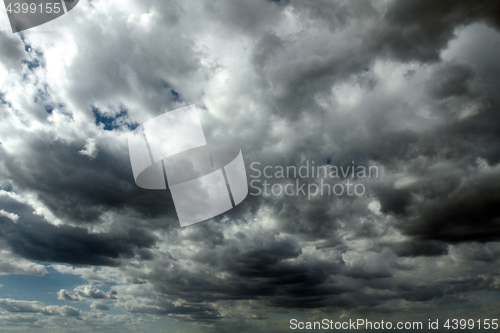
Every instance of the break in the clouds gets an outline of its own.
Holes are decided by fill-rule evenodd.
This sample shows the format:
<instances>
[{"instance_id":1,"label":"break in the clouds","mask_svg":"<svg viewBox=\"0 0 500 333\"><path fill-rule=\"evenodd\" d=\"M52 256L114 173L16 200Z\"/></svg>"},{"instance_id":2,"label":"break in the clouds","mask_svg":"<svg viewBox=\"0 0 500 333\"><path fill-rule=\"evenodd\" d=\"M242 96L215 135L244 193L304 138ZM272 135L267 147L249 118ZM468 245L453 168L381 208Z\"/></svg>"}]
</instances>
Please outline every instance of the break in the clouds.
<instances>
[{"instance_id":1,"label":"break in the clouds","mask_svg":"<svg viewBox=\"0 0 500 333\"><path fill-rule=\"evenodd\" d=\"M5 329L61 329L134 331L159 326L182 331L248 331L277 332L288 329L287 318L355 318L362 316L391 320L445 317L456 307L469 318L489 317L498 306L500 238L500 99L497 94L500 86L500 5L498 1L264 1L97 1L85 1L65 16L22 33L12 34L6 15L0 18L0 280L16 273L36 280L54 272L65 277L47 299L32 293L18 297L3 280L0 321ZM363 196L250 196L240 205L222 216L181 229L169 191L142 190L135 185L128 155L127 139L134 128L159 114L196 103L208 141L236 142L242 149L249 177L254 175L249 164L298 166L312 160L318 165L376 165L380 177L356 180L367 188Z\"/></svg>"}]
</instances>

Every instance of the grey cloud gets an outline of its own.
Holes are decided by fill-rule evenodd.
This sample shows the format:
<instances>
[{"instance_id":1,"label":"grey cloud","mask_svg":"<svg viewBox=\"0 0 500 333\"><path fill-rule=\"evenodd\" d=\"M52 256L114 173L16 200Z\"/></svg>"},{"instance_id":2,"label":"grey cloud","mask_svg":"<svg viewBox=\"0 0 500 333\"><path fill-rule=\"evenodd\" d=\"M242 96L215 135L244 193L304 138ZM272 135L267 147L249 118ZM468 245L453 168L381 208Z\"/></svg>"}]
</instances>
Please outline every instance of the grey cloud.
<instances>
[{"instance_id":1,"label":"grey cloud","mask_svg":"<svg viewBox=\"0 0 500 333\"><path fill-rule=\"evenodd\" d=\"M22 43L19 43L13 35L4 31L0 32L0 43L4 46L0 54L0 58L2 62L10 66L15 67L21 67L21 60L24 60L27 56Z\"/></svg>"},{"instance_id":2,"label":"grey cloud","mask_svg":"<svg viewBox=\"0 0 500 333\"><path fill-rule=\"evenodd\" d=\"M280 19L282 14L282 8L279 4L268 1L256 1L252 2L248 1L237 4L228 0L224 0L219 2L204 2L204 8L209 15L218 23L226 27L230 27L243 34L253 34L257 35L266 31L272 28L275 21Z\"/></svg>"},{"instance_id":3,"label":"grey cloud","mask_svg":"<svg viewBox=\"0 0 500 333\"><path fill-rule=\"evenodd\" d=\"M497 241L500 236L500 225L498 219L500 215L498 208L500 203L497 174L476 177L448 195L445 199L438 198L419 208L418 222L409 223L405 228L408 233L419 237L450 242L473 241Z\"/></svg>"},{"instance_id":4,"label":"grey cloud","mask_svg":"<svg viewBox=\"0 0 500 333\"><path fill-rule=\"evenodd\" d=\"M455 96L466 96L471 94L470 83L475 76L475 72L471 66L466 64L447 64L436 71L436 72L431 80L429 89L432 96L439 99Z\"/></svg>"},{"instance_id":5,"label":"grey cloud","mask_svg":"<svg viewBox=\"0 0 500 333\"><path fill-rule=\"evenodd\" d=\"M80 296L84 298L97 299L116 299L116 291L111 290L110 292L106 293L103 291L93 286L89 285L86 285L82 287L84 288L75 288L75 292Z\"/></svg>"},{"instance_id":6,"label":"grey cloud","mask_svg":"<svg viewBox=\"0 0 500 333\"><path fill-rule=\"evenodd\" d=\"M57 298L61 300L68 301L80 301L80 299L79 298L72 295L67 291L67 290L63 289L57 292Z\"/></svg>"},{"instance_id":7,"label":"grey cloud","mask_svg":"<svg viewBox=\"0 0 500 333\"><path fill-rule=\"evenodd\" d=\"M498 192L499 135L498 62L498 1L411 1L277 2L251 0L238 3L223 1L199 4L143 2L115 10L113 2L103 3L107 16L84 2L78 7L85 19L62 29L65 41L27 34L24 40L0 35L6 46L0 54L9 81L0 87L0 112L5 116L0 124L0 185L26 201L0 196L0 209L19 215L18 223L0 215L1 267L8 273L44 274L37 262L66 263L77 267L57 265L59 273L76 275L89 280L89 285L58 291L59 300L89 302L96 318L113 305L130 314L164 316L198 324L208 323L213 331L241 331L290 310L303 311L407 315L419 312L433 315L440 306L460 303L466 310L494 308L499 301L469 300L468 295L486 295L499 289L497 257L499 229ZM159 114L192 103L198 104L207 138L235 142L241 145L247 164L257 160L264 165L301 165L306 159L324 165L375 164L381 169L379 179L358 180L367 186L365 197L250 197L223 216L186 228L179 228L169 191L148 191L135 187L125 144L130 128ZM39 303L2 300L4 310L26 312L78 316L72 308L49 308ZM3 258L12 252L31 265L28 270ZM92 283L112 282L115 294ZM48 58L60 53L65 54L64 66L57 67L58 59Z\"/></svg>"},{"instance_id":8,"label":"grey cloud","mask_svg":"<svg viewBox=\"0 0 500 333\"><path fill-rule=\"evenodd\" d=\"M348 24L361 19L361 20L373 18L378 16L378 13L376 9L370 1L357 1L353 2L349 1L333 2L322 0L321 1L311 2L307 2L295 1L291 2L295 10L297 11L312 21L320 20L320 22L324 23L330 30L335 31L346 27Z\"/></svg>"},{"instance_id":9,"label":"grey cloud","mask_svg":"<svg viewBox=\"0 0 500 333\"><path fill-rule=\"evenodd\" d=\"M20 315L16 314L14 315L10 315L4 316L0 319L3 323L7 325L11 324L16 325L22 325L27 324L32 325L36 325L39 319L34 315Z\"/></svg>"},{"instance_id":10,"label":"grey cloud","mask_svg":"<svg viewBox=\"0 0 500 333\"><path fill-rule=\"evenodd\" d=\"M2 250L0 260L0 275L15 274L25 274L30 275L41 276L47 273L47 271L44 266L34 263L28 261L21 258L17 258L10 253L11 252L3 251Z\"/></svg>"},{"instance_id":11,"label":"grey cloud","mask_svg":"<svg viewBox=\"0 0 500 333\"><path fill-rule=\"evenodd\" d=\"M72 307L66 306L46 306L44 303L35 301L22 301L10 299L0 299L0 307L9 312L34 313L38 313L46 315L57 315L71 317L76 317L80 316L81 312L77 309Z\"/></svg>"},{"instance_id":12,"label":"grey cloud","mask_svg":"<svg viewBox=\"0 0 500 333\"><path fill-rule=\"evenodd\" d=\"M116 265L119 257L131 257L137 249L152 247L156 240L154 236L148 232L140 229L122 230L113 235L106 233L91 233L87 228L75 227L66 225L60 226L55 226L34 215L32 208L13 200L0 197L3 203L11 206L20 217L19 222L15 224L6 218L0 217L0 229L2 233L1 238L9 245L13 252L25 258L38 261L53 262L64 262L76 264L87 264Z\"/></svg>"},{"instance_id":13,"label":"grey cloud","mask_svg":"<svg viewBox=\"0 0 500 333\"><path fill-rule=\"evenodd\" d=\"M484 21L494 24L498 29L500 21L497 1L444 1L437 3L430 0L424 1L393 1L389 6L384 18L387 24L381 38L375 41L381 49L385 49L389 54L405 61L417 60L426 62L439 60L439 52L443 50L454 36L455 28L478 21Z\"/></svg>"},{"instance_id":14,"label":"grey cloud","mask_svg":"<svg viewBox=\"0 0 500 333\"><path fill-rule=\"evenodd\" d=\"M443 242L431 241L424 241L412 240L393 244L389 245L398 256L408 257L423 256L437 256L444 255L448 253L448 248L447 244Z\"/></svg>"},{"instance_id":15,"label":"grey cloud","mask_svg":"<svg viewBox=\"0 0 500 333\"><path fill-rule=\"evenodd\" d=\"M46 315L58 315L68 317L78 317L81 315L81 311L73 307L67 306L47 306L39 313Z\"/></svg>"},{"instance_id":16,"label":"grey cloud","mask_svg":"<svg viewBox=\"0 0 500 333\"><path fill-rule=\"evenodd\" d=\"M38 302L22 301L18 301L10 299L4 299L0 300L0 306L4 309L10 312L39 312L44 309L43 308L44 303Z\"/></svg>"},{"instance_id":17,"label":"grey cloud","mask_svg":"<svg viewBox=\"0 0 500 333\"><path fill-rule=\"evenodd\" d=\"M169 194L165 192L154 192L143 190L135 186L131 172L130 163L127 156L108 151L104 146L97 158L91 160L78 153L83 144L76 144L69 147L57 142L51 142L33 141L27 163L22 163L24 172L19 173L19 157L2 154L7 168L12 175L17 174L15 184L21 189L33 189L41 194L41 200L59 216L79 222L94 222L100 217L105 209L116 209L128 207L148 216L162 215L167 216L173 214L173 204L168 204ZM63 173L62 178L58 170ZM74 194L68 195L69 191Z\"/></svg>"},{"instance_id":18,"label":"grey cloud","mask_svg":"<svg viewBox=\"0 0 500 333\"><path fill-rule=\"evenodd\" d=\"M108 306L103 303L97 302L93 302L90 307L93 310L105 311L109 311L111 309Z\"/></svg>"}]
</instances>

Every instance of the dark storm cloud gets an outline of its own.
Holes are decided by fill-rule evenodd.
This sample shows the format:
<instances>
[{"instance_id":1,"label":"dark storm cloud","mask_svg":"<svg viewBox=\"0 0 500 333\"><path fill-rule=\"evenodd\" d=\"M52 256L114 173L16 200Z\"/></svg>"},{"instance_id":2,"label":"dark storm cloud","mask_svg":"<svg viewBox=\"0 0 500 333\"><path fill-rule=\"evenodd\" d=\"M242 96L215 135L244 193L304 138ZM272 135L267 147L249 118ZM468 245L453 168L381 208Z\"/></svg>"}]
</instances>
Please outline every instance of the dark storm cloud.
<instances>
[{"instance_id":1,"label":"dark storm cloud","mask_svg":"<svg viewBox=\"0 0 500 333\"><path fill-rule=\"evenodd\" d=\"M309 262L298 259L302 252L296 241L291 238L265 234L247 235L240 233L235 239L227 240L214 248L207 244L199 244L200 248L190 257L198 264L192 268L185 267L180 258L172 258L162 264L151 267L151 272L138 275L141 279L153 283L154 289L166 298L161 302L167 303L167 299L181 299L188 303L184 306L197 308L196 304L203 302L261 299L273 306L278 307L284 306L288 307L309 308L327 306L330 302L330 295L343 293L351 289L347 286L336 286L327 281L329 276L340 271L340 262L338 257L332 261L309 258ZM136 304L118 303L132 313L143 312L147 309ZM175 314L174 309L162 308L165 314ZM217 277L215 272L225 272L225 277ZM194 312L206 312L201 307ZM155 307L147 311L161 311ZM177 238L181 245L185 240Z\"/></svg>"},{"instance_id":2,"label":"dark storm cloud","mask_svg":"<svg viewBox=\"0 0 500 333\"><path fill-rule=\"evenodd\" d=\"M316 309L328 311L393 312L457 302L468 292L498 290L497 267L500 208L498 164L500 160L498 78L497 51L498 1L392 1L387 4L365 1L251 2L222 1L199 4L140 2L134 10L113 11L120 19L90 11L96 17L65 33L79 41L60 48L72 54L57 73L45 53L35 53L23 67L20 75L2 86L0 110L6 114L0 149L0 181L12 184L15 192L33 199L30 203L0 197L1 248L33 261L104 266L105 270L86 267L61 269L62 273L79 275L92 281L114 282L117 293L105 292L90 284L74 290L59 290L59 300L93 302L90 309L108 311L108 302L129 313L163 316L189 321L227 324L232 320L244 322L250 318L269 318L273 311ZM221 217L180 229L169 191L142 190L134 184L125 140L129 127L164 111L198 102L208 137L241 141L247 164L257 160L264 165L302 165L306 159L324 165L377 164L381 177L362 181L367 191L363 197L251 197ZM442 52L456 42L471 50L467 43L485 35L484 30L466 30L473 23L482 29L492 26L482 48L474 48L468 59L458 50L447 56ZM22 42L0 35L9 48L0 54L5 64L24 53ZM59 220L57 226L31 214L40 201ZM50 101L51 111L23 95ZM10 89L21 76L26 84ZM42 42L39 50L56 52ZM3 307L15 306L12 300L3 300ZM53 81L46 83L45 75L61 78ZM17 304L29 310L33 304Z\"/></svg>"},{"instance_id":3,"label":"dark storm cloud","mask_svg":"<svg viewBox=\"0 0 500 333\"><path fill-rule=\"evenodd\" d=\"M112 233L92 233L88 229L66 225L56 226L48 223L38 216L34 215L31 207L19 203L6 197L2 197L2 207L6 207L20 216L16 224L4 217L0 217L0 228L1 234L0 238L9 245L13 252L25 258L37 261L48 262L60 262L81 265L117 265L120 258L132 257L137 249L146 249L152 247L157 239L147 231L139 229L117 230Z\"/></svg>"},{"instance_id":4,"label":"dark storm cloud","mask_svg":"<svg viewBox=\"0 0 500 333\"><path fill-rule=\"evenodd\" d=\"M414 240L391 244L389 245L398 256L408 257L423 256L435 256L444 255L448 253L448 248L447 244L443 242L433 241L423 241Z\"/></svg>"},{"instance_id":5,"label":"dark storm cloud","mask_svg":"<svg viewBox=\"0 0 500 333\"><path fill-rule=\"evenodd\" d=\"M395 262L388 251L380 256L373 254L366 258L361 254L353 254L355 260L329 255L321 259L304 254L294 239L276 235L272 236L264 234L240 235L219 244L225 248L214 249L209 246L199 250L190 257L200 266L196 269L184 267L177 259L169 260L167 264L156 266L151 273L141 275L141 279L151 282L162 298L160 309L152 304L139 306L125 303L118 306L133 313L152 313L170 315L176 314L168 305L168 299L181 299L187 302L184 306L191 307L202 302L213 302L235 300L257 299L272 307L305 309L310 308L355 308L361 305L377 306L390 299L406 299L410 301L429 300L442 297L446 292L453 293L452 288L444 284L417 288L412 283L394 276L397 271L414 271L416 267L400 265ZM429 256L438 255L438 244L399 244L398 254L404 256ZM370 296L359 290L362 285L381 290L397 290L397 292L383 297L377 294ZM216 277L215 272L225 272L225 277ZM446 254L444 250L440 248L441 254ZM196 309L204 313L205 309ZM177 236L178 241L184 242Z\"/></svg>"},{"instance_id":6,"label":"dark storm cloud","mask_svg":"<svg viewBox=\"0 0 500 333\"><path fill-rule=\"evenodd\" d=\"M381 212L386 213L392 213L398 215L402 215L406 214L406 209L410 202L411 198L411 191L407 189L397 189L390 188L386 189L382 189L379 196L381 207Z\"/></svg>"},{"instance_id":7,"label":"dark storm cloud","mask_svg":"<svg viewBox=\"0 0 500 333\"><path fill-rule=\"evenodd\" d=\"M168 191L157 191L143 190L135 185L127 154L127 147L122 143L122 151L111 151L105 146L101 146L97 157L93 159L79 153L84 144L78 143L68 145L57 141L48 142L36 139L29 144L27 154L22 157L22 162L20 156L11 156L0 148L0 153L8 173L15 181L15 185L20 190L30 189L39 193L41 201L49 207L57 216L76 222L96 222L105 211L112 210L129 209L146 218L159 216L173 217L174 211L173 202Z\"/></svg>"},{"instance_id":8,"label":"dark storm cloud","mask_svg":"<svg viewBox=\"0 0 500 333\"><path fill-rule=\"evenodd\" d=\"M231 272L230 280L224 281L201 275L187 273L182 267L172 261L171 267L158 267L150 278L162 280L167 283L158 285L161 290L171 294L173 289L178 297L194 302L211 297L220 298L215 295L220 294L222 299L241 299L254 298L264 295L271 295L277 292L280 285L311 282L315 279L323 280L320 276L315 277L308 274L307 267L299 264L286 264L284 260L299 257L301 250L293 239L276 240L275 236L267 236L263 235L258 244L252 245L254 238L241 234L236 242L225 242L222 250L224 254L215 256L217 252L217 248L211 250L205 249L194 254L194 261L211 266L219 270ZM199 291L200 295L191 292L193 288ZM165 276L166 271L171 272Z\"/></svg>"},{"instance_id":9,"label":"dark storm cloud","mask_svg":"<svg viewBox=\"0 0 500 333\"><path fill-rule=\"evenodd\" d=\"M161 316L169 315L170 317L177 318L184 321L201 322L214 322L221 319L220 314L217 309L210 305L197 303L193 304L185 304L178 306L173 305L170 301L156 300L150 304L136 304L124 305L120 308L136 315L139 314Z\"/></svg>"},{"instance_id":10,"label":"dark storm cloud","mask_svg":"<svg viewBox=\"0 0 500 333\"><path fill-rule=\"evenodd\" d=\"M341 142L341 152L357 152L356 161L361 158L373 160L394 171L403 166L423 178L421 183L416 186L404 188L395 188L390 184L386 187L378 185L374 188L381 205L381 212L405 216L410 206L417 210L426 208L412 204L417 195L436 201L435 208L451 199L445 199L459 187L462 177L468 177L469 168L474 167L477 158L484 158L493 165L498 162L498 115L496 111L499 105L498 97L489 92L499 84L492 78L478 77L476 71L480 72L487 68L494 72L498 70L496 63L480 63L475 66L465 63L448 62L436 67L428 81L426 89L432 112L447 120L444 124L422 132L394 129L398 122L393 122L378 112L374 130L370 137L361 139L355 144ZM478 212L449 220L456 221L457 228L452 228L454 236L441 236L432 238L432 232L427 233L425 237L450 241L454 238L466 241L477 240L497 240L495 222L499 214L490 208L481 208ZM428 162L433 160L450 161L450 174L430 175ZM279 210L282 217L290 215L288 225L307 214L316 215L312 211L315 204L311 204L295 216L292 212L297 209L291 205L287 211ZM447 219L431 218L435 213L429 209L429 216L418 221L430 221L423 224L432 223L439 230L447 228ZM483 205L470 205L470 210L474 211L473 207L496 206L495 196L490 196ZM323 219L303 218L311 225L323 223ZM444 253L441 246L429 252L430 255ZM460 201L451 205L458 207L468 207L464 202ZM498 182L498 176L491 174L491 184ZM475 20L490 16L486 11L484 16L470 16ZM476 223L485 227L473 232L473 227ZM391 109L402 107L393 103L386 106ZM459 25L455 22L449 27L451 31ZM425 54L421 54L421 61L431 60L426 58ZM453 34L440 46L445 47ZM432 52L439 52L439 48L431 47ZM320 70L319 73L332 73L332 71ZM476 191L471 196L477 196L482 191ZM304 96L312 97L307 91ZM388 115L393 111L384 110ZM486 221L480 216L487 215ZM262 42L258 47L264 49ZM307 146L311 153L310 142ZM465 212L451 209L449 211ZM439 101L436 105L432 100ZM470 22L465 20L460 24ZM440 198L446 201L440 203ZM464 10L461 6L457 10ZM384 123L385 118L390 121ZM466 191L463 187L459 191ZM334 161L339 161L337 156ZM486 193L492 192L486 189Z\"/></svg>"},{"instance_id":11,"label":"dark storm cloud","mask_svg":"<svg viewBox=\"0 0 500 333\"><path fill-rule=\"evenodd\" d=\"M248 237L242 234L233 239L223 241L224 249L214 249L209 246L200 249L190 257L198 264L190 267L183 266L178 258L167 260L164 264L155 266L149 274L141 273L141 279L151 282L155 290L156 300L146 304L142 302L119 302L117 306L132 313L144 313L173 316L179 313L189 314L190 320L209 321L220 318L216 316L203 318L208 310L199 303L257 299L272 307L306 309L310 308L355 309L360 306L378 306L387 301L403 299L412 302L419 302L440 299L445 295L449 295L479 288L482 280L446 281L438 281L418 286L410 279L404 275L398 277L396 273L417 274L418 270L416 266L398 264L389 250L383 250L384 254L368 253L354 253L350 256L344 257L328 255L321 259L304 254L293 240L279 235L270 236L265 233ZM417 244L397 244L398 255L415 257L441 255L446 254L445 247L440 246L438 242L421 242ZM170 302L177 299L184 300L182 306L171 307ZM382 293L366 294L361 290L367 287ZM224 272L224 277L216 276L216 272ZM392 290L387 295L382 292Z\"/></svg>"},{"instance_id":12,"label":"dark storm cloud","mask_svg":"<svg viewBox=\"0 0 500 333\"><path fill-rule=\"evenodd\" d=\"M384 17L386 25L381 31L381 37L374 39L374 47L384 51L402 61L410 61L414 60L426 62L431 61L438 61L440 53L454 36L455 28L477 21L484 21L494 25L497 29L500 28L500 2L487 0L479 1L457 1L449 0L436 2L431 0L418 1L412 0L410 1L393 1Z\"/></svg>"},{"instance_id":13,"label":"dark storm cloud","mask_svg":"<svg viewBox=\"0 0 500 333\"><path fill-rule=\"evenodd\" d=\"M459 190L452 192L445 198L438 198L419 208L418 222L411 223L403 228L410 234L419 237L449 242L478 241L498 241L500 237L500 188L498 175L478 177L462 186Z\"/></svg>"},{"instance_id":14,"label":"dark storm cloud","mask_svg":"<svg viewBox=\"0 0 500 333\"><path fill-rule=\"evenodd\" d=\"M437 99L443 99L454 96L466 96L471 95L471 91L470 84L475 75L475 72L471 65L465 64L446 64L435 72L429 83L430 94Z\"/></svg>"},{"instance_id":15,"label":"dark storm cloud","mask_svg":"<svg viewBox=\"0 0 500 333\"><path fill-rule=\"evenodd\" d=\"M498 1L467 1L463 2L447 1L437 3L431 0L424 1L392 1L385 12L368 1L360 1L339 3L326 1L315 2L291 2L290 4L297 13L302 16L314 26L318 20L325 23L334 33L364 19L371 24L355 36L363 41L362 45L349 46L342 40L335 49L327 50L318 45L306 45L322 53L321 57L310 59L306 58L301 61L292 60L289 55L301 51L291 44L287 49L281 46L288 41L267 34L257 40L254 50L254 64L262 79L262 84L268 88L273 106L270 111L282 117L296 119L298 112L318 112L314 100L315 94L322 93L333 84L370 69L375 59L388 57L402 62L438 62L440 53L455 36L455 29L477 21L490 23L500 29L500 5ZM269 63L269 57L276 57L275 63Z\"/></svg>"}]
</instances>

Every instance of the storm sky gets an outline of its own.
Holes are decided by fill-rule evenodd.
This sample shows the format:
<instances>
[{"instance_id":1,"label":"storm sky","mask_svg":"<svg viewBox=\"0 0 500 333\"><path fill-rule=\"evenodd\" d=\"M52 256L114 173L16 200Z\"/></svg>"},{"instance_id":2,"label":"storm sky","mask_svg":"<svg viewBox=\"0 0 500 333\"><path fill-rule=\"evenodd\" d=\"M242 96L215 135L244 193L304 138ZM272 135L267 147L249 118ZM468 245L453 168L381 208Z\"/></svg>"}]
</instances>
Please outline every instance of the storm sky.
<instances>
[{"instance_id":1,"label":"storm sky","mask_svg":"<svg viewBox=\"0 0 500 333\"><path fill-rule=\"evenodd\" d=\"M124 332L287 332L290 318L305 320L371 318L375 320L423 320L441 318L496 318L500 304L500 2L471 0L340 1L192 0L83 0L69 13L47 24L13 34L5 10L0 15L0 321L2 330ZM256 162L263 166L350 165L377 166L380 177L355 180L367 189L363 196L249 196L239 205L225 214L181 229L170 192L139 189L134 182L126 138L140 124L163 113L196 103L207 140L237 143L243 151L249 182L255 174L249 164Z\"/></svg>"}]
</instances>

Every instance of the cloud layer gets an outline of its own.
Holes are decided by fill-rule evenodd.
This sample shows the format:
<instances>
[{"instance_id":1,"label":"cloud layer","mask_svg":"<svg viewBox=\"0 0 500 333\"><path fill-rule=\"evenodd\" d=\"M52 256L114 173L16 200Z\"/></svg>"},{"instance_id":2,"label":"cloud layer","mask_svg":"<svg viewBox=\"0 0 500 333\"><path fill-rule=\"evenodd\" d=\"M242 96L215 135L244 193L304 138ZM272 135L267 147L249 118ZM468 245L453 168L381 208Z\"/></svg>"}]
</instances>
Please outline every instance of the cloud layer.
<instances>
[{"instance_id":1,"label":"cloud layer","mask_svg":"<svg viewBox=\"0 0 500 333\"><path fill-rule=\"evenodd\" d=\"M62 286L53 299L65 305L48 305L36 300L0 299L0 320L9 327L49 328L70 325L84 329L137 330L141 323L137 318L164 320L187 331L247 331L277 332L288 329L283 315L347 317L372 316L401 320L417 312L423 317L447 316L447 309L459 306L471 317L489 314L499 303L493 296L499 290L500 219L499 68L500 36L500 6L498 1L239 1L146 1L83 1L69 14L25 33L11 34L7 20L0 20L0 252L0 274L46 275L48 266L62 274L81 277L88 283L81 286ZM250 163L301 167L308 161L325 166L376 165L380 177L355 180L367 188L363 196L251 196L225 215L181 229L169 191L146 191L135 185L127 151L127 137L136 126L161 113L191 104L198 105L207 140L235 142L242 147L248 174L253 176Z\"/></svg>"}]
</instances>

